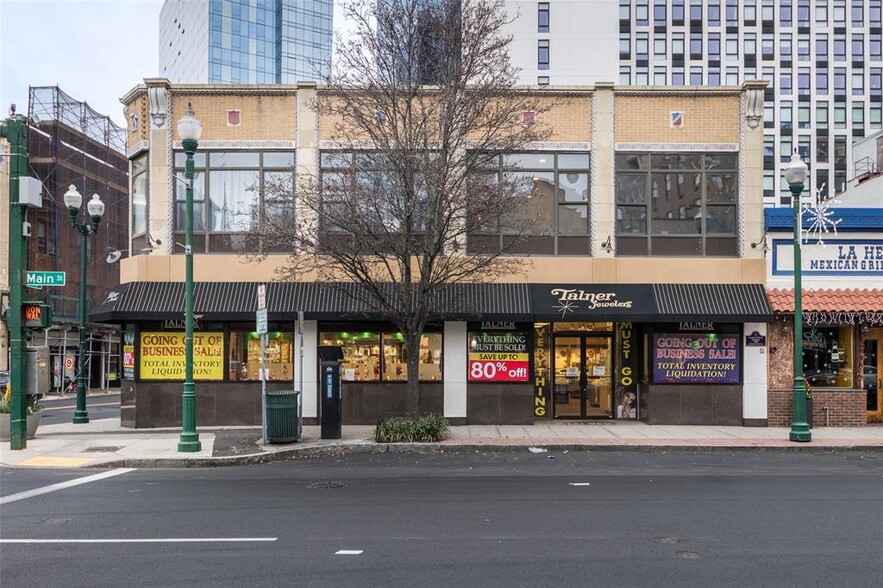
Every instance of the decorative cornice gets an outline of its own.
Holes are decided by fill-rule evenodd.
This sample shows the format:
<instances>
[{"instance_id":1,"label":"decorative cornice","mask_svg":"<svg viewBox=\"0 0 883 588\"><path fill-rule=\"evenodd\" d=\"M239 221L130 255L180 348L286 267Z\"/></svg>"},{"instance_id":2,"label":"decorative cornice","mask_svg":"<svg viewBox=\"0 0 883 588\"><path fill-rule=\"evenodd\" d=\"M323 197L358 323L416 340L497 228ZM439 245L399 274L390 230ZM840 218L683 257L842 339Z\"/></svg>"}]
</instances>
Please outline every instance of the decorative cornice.
<instances>
[{"instance_id":1,"label":"decorative cornice","mask_svg":"<svg viewBox=\"0 0 883 588\"><path fill-rule=\"evenodd\" d=\"M674 152L682 151L693 152L739 152L739 145L730 143L703 144L681 143L615 143L615 151L651 151Z\"/></svg>"},{"instance_id":2,"label":"decorative cornice","mask_svg":"<svg viewBox=\"0 0 883 588\"><path fill-rule=\"evenodd\" d=\"M742 92L741 88L693 86L661 87L657 86L614 86L614 92L616 96L630 96L651 97L655 96L664 97L678 96L679 97L692 97L690 98L717 96L738 97Z\"/></svg>"},{"instance_id":3,"label":"decorative cornice","mask_svg":"<svg viewBox=\"0 0 883 588\"><path fill-rule=\"evenodd\" d=\"M136 143L131 147L127 151L127 156L130 160L142 152L149 150L149 141L143 140Z\"/></svg>"},{"instance_id":4,"label":"decorative cornice","mask_svg":"<svg viewBox=\"0 0 883 588\"><path fill-rule=\"evenodd\" d=\"M212 149L297 149L296 141L288 140L201 140L199 143L199 150ZM172 149L179 150L183 149L181 141L172 141Z\"/></svg>"},{"instance_id":5,"label":"decorative cornice","mask_svg":"<svg viewBox=\"0 0 883 588\"><path fill-rule=\"evenodd\" d=\"M539 151L592 151L592 142L531 142L525 144L522 150ZM319 150L371 150L375 148L375 143L368 141L347 141L321 140L319 143Z\"/></svg>"}]
</instances>

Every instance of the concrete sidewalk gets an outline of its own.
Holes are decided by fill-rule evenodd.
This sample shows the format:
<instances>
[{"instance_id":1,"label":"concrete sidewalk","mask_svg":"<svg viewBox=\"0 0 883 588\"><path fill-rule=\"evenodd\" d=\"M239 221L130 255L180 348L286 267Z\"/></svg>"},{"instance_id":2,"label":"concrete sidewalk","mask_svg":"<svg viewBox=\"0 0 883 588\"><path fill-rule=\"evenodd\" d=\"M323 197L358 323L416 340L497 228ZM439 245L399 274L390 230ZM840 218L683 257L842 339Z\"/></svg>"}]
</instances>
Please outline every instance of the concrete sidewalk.
<instances>
[{"instance_id":1,"label":"concrete sidewalk","mask_svg":"<svg viewBox=\"0 0 883 588\"><path fill-rule=\"evenodd\" d=\"M135 430L121 427L118 419L105 419L77 425L66 423L41 425L35 439L28 440L27 449L12 451L7 440L0 443L0 465L19 467L201 467L245 464L337 453L404 451L417 452L478 450L485 451L527 451L532 447L550 451L632 449L730 450L765 449L808 451L847 449L883 451L883 425L852 428L814 428L811 443L795 443L788 440L789 428L756 428L717 426L667 426L617 422L592 423L554 421L528 426L476 425L451 427L451 438L443 442L428 444L377 444L371 438L374 428L370 426L344 426L341 440L321 440L319 426L304 426L302 440L292 444L261 445L261 428L199 428L202 451L195 453L177 453L179 429Z\"/></svg>"}]
</instances>

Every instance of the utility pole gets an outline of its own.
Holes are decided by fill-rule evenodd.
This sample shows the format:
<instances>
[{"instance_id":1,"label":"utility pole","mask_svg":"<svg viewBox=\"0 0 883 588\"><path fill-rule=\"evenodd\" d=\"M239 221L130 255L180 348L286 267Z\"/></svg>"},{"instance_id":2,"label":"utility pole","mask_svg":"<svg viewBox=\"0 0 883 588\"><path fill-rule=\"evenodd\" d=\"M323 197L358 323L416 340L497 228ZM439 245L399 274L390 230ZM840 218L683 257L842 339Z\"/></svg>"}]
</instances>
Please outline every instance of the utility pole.
<instances>
[{"instance_id":1,"label":"utility pole","mask_svg":"<svg viewBox=\"0 0 883 588\"><path fill-rule=\"evenodd\" d=\"M15 451L27 448L26 429L27 423L26 358L22 311L24 282L23 278L27 264L27 247L24 234L24 206L20 201L20 179L27 177L28 154L27 149L27 122L24 116L15 114L15 108L13 105L9 117L0 126L0 137L4 137L10 142L10 176L9 253L10 307L7 314L10 342L11 411L10 448Z\"/></svg>"}]
</instances>

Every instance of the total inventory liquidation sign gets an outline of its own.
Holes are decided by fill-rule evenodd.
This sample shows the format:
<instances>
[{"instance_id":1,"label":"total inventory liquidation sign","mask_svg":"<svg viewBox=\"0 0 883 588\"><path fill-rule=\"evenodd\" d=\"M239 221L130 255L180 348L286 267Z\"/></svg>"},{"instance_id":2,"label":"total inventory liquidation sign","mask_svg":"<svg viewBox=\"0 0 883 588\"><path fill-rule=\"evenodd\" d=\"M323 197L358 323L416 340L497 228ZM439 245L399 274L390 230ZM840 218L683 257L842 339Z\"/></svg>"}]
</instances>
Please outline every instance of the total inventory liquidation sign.
<instances>
[{"instance_id":1,"label":"total inventory liquidation sign","mask_svg":"<svg viewBox=\"0 0 883 588\"><path fill-rule=\"evenodd\" d=\"M469 364L469 381L488 382L529 382L529 368L528 335L522 332L472 332L469 337L470 347L468 356Z\"/></svg>"},{"instance_id":2,"label":"total inventory liquidation sign","mask_svg":"<svg viewBox=\"0 0 883 588\"><path fill-rule=\"evenodd\" d=\"M141 379L164 380L184 380L185 354L184 332L142 332L140 338L140 375ZM223 380L224 337L222 332L201 332L194 334L193 359L193 373L196 380Z\"/></svg>"},{"instance_id":3,"label":"total inventory liquidation sign","mask_svg":"<svg viewBox=\"0 0 883 588\"><path fill-rule=\"evenodd\" d=\"M653 338L652 360L653 368L653 380L655 384L700 383L738 384L740 378L739 335L710 333L696 334L662 334L656 333Z\"/></svg>"}]
</instances>

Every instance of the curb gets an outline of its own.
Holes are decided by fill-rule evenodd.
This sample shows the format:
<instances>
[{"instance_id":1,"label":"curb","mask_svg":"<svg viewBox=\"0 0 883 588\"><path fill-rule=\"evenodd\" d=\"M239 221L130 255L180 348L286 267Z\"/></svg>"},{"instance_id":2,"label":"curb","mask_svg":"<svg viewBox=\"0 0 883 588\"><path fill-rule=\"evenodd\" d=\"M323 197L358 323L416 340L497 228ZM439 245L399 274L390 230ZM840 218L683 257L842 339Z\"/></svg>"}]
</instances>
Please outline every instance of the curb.
<instances>
[{"instance_id":1,"label":"curb","mask_svg":"<svg viewBox=\"0 0 883 588\"><path fill-rule=\"evenodd\" d=\"M139 468L143 469L160 468L188 468L221 467L258 464L333 456L393 453L398 454L495 453L524 452L530 445L469 444L413 443L391 444L380 444L372 442L358 442L347 444L292 447L268 452L231 456L195 458L130 458L83 466L87 469L108 468ZM637 445L537 444L548 452L617 452L658 453L681 452L704 453L719 452L742 453L754 452L793 453L883 452L883 445L785 445L779 446L757 445Z\"/></svg>"}]
</instances>

